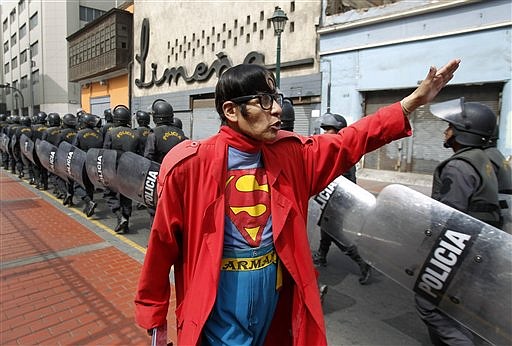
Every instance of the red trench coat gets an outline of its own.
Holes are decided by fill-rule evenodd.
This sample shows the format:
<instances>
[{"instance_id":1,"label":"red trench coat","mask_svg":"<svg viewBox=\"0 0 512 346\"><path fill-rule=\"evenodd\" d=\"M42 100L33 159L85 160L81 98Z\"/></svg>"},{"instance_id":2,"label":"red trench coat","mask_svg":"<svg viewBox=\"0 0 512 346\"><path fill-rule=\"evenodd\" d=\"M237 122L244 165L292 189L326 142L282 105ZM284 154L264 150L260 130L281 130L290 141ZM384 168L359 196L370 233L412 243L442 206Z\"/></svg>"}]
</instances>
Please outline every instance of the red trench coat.
<instances>
[{"instance_id":1,"label":"red trench coat","mask_svg":"<svg viewBox=\"0 0 512 346\"><path fill-rule=\"evenodd\" d=\"M200 142L184 141L170 151L163 161L158 179L159 200L135 300L137 323L147 330L165 323L170 298L169 271L174 264L178 345L195 345L199 343L202 329L215 302L220 270L223 246L225 206L224 193L227 153L227 143L222 137L235 131L223 127L220 133ZM282 131L274 142L262 145L263 158L271 190L271 209L274 244L279 258L284 266L283 284L277 309L266 340L267 345L325 345L327 341L315 270L312 262L307 233L308 200L358 161L362 155L394 140L411 134L410 126L403 114L400 104L396 103L380 110L333 135L305 137Z\"/></svg>"}]
</instances>

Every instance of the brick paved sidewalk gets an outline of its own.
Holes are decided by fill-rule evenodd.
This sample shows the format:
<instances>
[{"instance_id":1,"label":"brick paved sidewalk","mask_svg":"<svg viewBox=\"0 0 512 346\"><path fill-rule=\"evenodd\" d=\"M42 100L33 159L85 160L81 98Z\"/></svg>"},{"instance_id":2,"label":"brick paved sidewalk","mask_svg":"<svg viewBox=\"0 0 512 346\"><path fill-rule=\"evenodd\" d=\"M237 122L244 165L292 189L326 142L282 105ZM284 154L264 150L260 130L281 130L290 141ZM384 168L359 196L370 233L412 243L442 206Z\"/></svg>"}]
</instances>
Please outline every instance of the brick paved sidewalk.
<instances>
[{"instance_id":1,"label":"brick paved sidewalk","mask_svg":"<svg viewBox=\"0 0 512 346\"><path fill-rule=\"evenodd\" d=\"M134 307L133 300L141 264L47 201L38 193L34 193L13 175L2 171L0 175L0 260L0 345L149 345L150 339L144 330L137 326L134 320ZM169 321L169 341L176 341L174 305L172 301L168 321Z\"/></svg>"}]
</instances>

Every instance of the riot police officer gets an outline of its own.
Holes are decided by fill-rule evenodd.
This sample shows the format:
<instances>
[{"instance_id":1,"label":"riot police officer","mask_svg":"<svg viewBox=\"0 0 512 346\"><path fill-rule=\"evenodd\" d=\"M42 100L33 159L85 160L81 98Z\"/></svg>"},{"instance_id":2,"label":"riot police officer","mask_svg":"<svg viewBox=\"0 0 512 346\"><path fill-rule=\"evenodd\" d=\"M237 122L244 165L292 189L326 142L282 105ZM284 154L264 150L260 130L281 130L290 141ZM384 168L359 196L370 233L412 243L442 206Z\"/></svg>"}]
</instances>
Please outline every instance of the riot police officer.
<instances>
[{"instance_id":1,"label":"riot police officer","mask_svg":"<svg viewBox=\"0 0 512 346\"><path fill-rule=\"evenodd\" d=\"M35 151L35 145L34 148L34 175L37 189L48 190L48 173L46 169L42 165L39 160ZM32 125L33 134L33 138L34 144L37 139L43 140L43 135L47 128L47 113L40 111L36 116L36 123Z\"/></svg>"},{"instance_id":2,"label":"riot police officer","mask_svg":"<svg viewBox=\"0 0 512 346\"><path fill-rule=\"evenodd\" d=\"M176 117L173 117L173 120L172 125L182 130L183 128L183 124L181 119Z\"/></svg>"},{"instance_id":3,"label":"riot police officer","mask_svg":"<svg viewBox=\"0 0 512 346\"><path fill-rule=\"evenodd\" d=\"M1 159L2 168L7 169L8 155L7 146L7 136L5 132L9 124L7 118L9 117L5 114L0 114L0 137Z\"/></svg>"},{"instance_id":4,"label":"riot police officer","mask_svg":"<svg viewBox=\"0 0 512 346\"><path fill-rule=\"evenodd\" d=\"M47 120L48 124L48 128L43 132L42 136L42 140L44 140L55 146L58 146L60 138L61 124L61 116L57 113L53 112L48 114ZM50 174L49 179L54 187L53 191L54 195L58 198L63 198L64 196L63 192L60 191L59 184L59 177L53 174ZM43 170L47 173L41 173L44 174L48 174L47 170Z\"/></svg>"},{"instance_id":5,"label":"riot police officer","mask_svg":"<svg viewBox=\"0 0 512 346\"><path fill-rule=\"evenodd\" d=\"M72 144L86 153L91 148L102 148L103 144L103 140L100 132L95 128L99 118L92 114L86 113L82 113L82 125L84 128L78 131L74 139ZM92 216L97 205L94 201L94 186L85 173L83 176L83 181L84 187L77 183L74 185L76 195L80 197L84 202L83 212L88 217Z\"/></svg>"},{"instance_id":6,"label":"riot police officer","mask_svg":"<svg viewBox=\"0 0 512 346\"><path fill-rule=\"evenodd\" d=\"M20 179L24 177L24 173L25 165L22 156L20 142L20 138L23 133L26 136L31 139L33 138L33 132L31 126L31 118L28 116L22 116L20 119L20 126L16 129L15 136L15 140L13 148L13 153L16 159L16 168ZM32 165L30 161L26 160L27 168L29 175L30 182L32 185L35 184L33 169Z\"/></svg>"},{"instance_id":7,"label":"riot police officer","mask_svg":"<svg viewBox=\"0 0 512 346\"><path fill-rule=\"evenodd\" d=\"M16 174L16 167L17 159L13 150L14 146L15 148L16 139L15 135L17 130L20 126L20 116L16 115L11 116L11 124L7 128L6 132L8 137L8 144L9 164L12 174Z\"/></svg>"},{"instance_id":8,"label":"riot police officer","mask_svg":"<svg viewBox=\"0 0 512 346\"><path fill-rule=\"evenodd\" d=\"M136 112L136 119L139 126L136 129L138 135L141 140L141 144L144 149L145 147L146 141L151 129L150 129L149 125L151 120L150 117L149 113L141 110L140 110Z\"/></svg>"},{"instance_id":9,"label":"riot police officer","mask_svg":"<svg viewBox=\"0 0 512 346\"><path fill-rule=\"evenodd\" d=\"M131 117L129 109L123 105L117 105L113 111L113 116L114 126L106 134L103 146L106 149L112 149L117 151L117 159L119 159L124 152L133 152L140 155L142 150L141 143L136 131L130 127ZM129 221L132 211L132 200L121 194L110 191L107 196L107 201L110 208L117 218L117 224L114 231L120 234L129 232Z\"/></svg>"},{"instance_id":10,"label":"riot police officer","mask_svg":"<svg viewBox=\"0 0 512 346\"><path fill-rule=\"evenodd\" d=\"M360 272L359 283L364 284L368 283L371 273L370 267L361 257L355 244L345 244L338 240L331 237L323 228L319 219L319 225L321 229L321 238L319 248L313 255L314 264L325 266L327 265L327 260L326 258L331 244L333 243L344 253L348 256L359 266ZM326 134L335 134L348 125L344 117L338 114L334 114L329 112L322 116L320 127L324 130ZM356 169L354 165L342 175L354 183L356 183Z\"/></svg>"},{"instance_id":11,"label":"riot police officer","mask_svg":"<svg viewBox=\"0 0 512 346\"><path fill-rule=\"evenodd\" d=\"M172 106L166 101L162 99L157 99L152 103L153 119L156 126L153 128L148 136L144 153L144 157L156 162L161 163L164 157L170 149L183 140L188 139L180 128L173 126L173 119L174 115Z\"/></svg>"},{"instance_id":12,"label":"riot police officer","mask_svg":"<svg viewBox=\"0 0 512 346\"><path fill-rule=\"evenodd\" d=\"M114 126L112 113L110 109L106 109L104 110L104 114L105 124L101 127L101 131L102 137L104 140L106 136L106 134L109 130L111 128Z\"/></svg>"},{"instance_id":13,"label":"riot police officer","mask_svg":"<svg viewBox=\"0 0 512 346\"><path fill-rule=\"evenodd\" d=\"M187 138L180 127L175 126L175 124L180 124L181 120L174 122L174 114L172 106L166 101L162 99L157 99L152 103L153 119L156 126L153 128L148 136L144 153L144 156L149 159L156 162L161 163L163 159L170 149L180 142ZM148 208L148 212L152 223L155 213L155 208Z\"/></svg>"},{"instance_id":14,"label":"riot police officer","mask_svg":"<svg viewBox=\"0 0 512 346\"><path fill-rule=\"evenodd\" d=\"M57 147L63 141L67 142L72 144L77 134L77 129L76 129L78 122L77 117L70 113L68 113L63 116L62 121L62 129L60 130L58 142ZM68 181L60 180L61 191L65 191L65 196L63 201L63 205L73 206L74 186L74 182L69 180Z\"/></svg>"},{"instance_id":15,"label":"riot police officer","mask_svg":"<svg viewBox=\"0 0 512 346\"><path fill-rule=\"evenodd\" d=\"M432 190L432 198L496 227L500 227L501 221L498 199L498 183L491 162L483 150L493 133L496 125L496 116L488 106L477 102L466 102L463 98L432 105L429 109L433 115L447 122L448 126L444 133L444 147L453 149L454 154L435 168ZM461 345L473 345L472 336L470 331L438 310L435 305L423 297L416 295L416 307L419 315L428 328L431 340L436 345L454 344Z\"/></svg>"},{"instance_id":16,"label":"riot police officer","mask_svg":"<svg viewBox=\"0 0 512 346\"><path fill-rule=\"evenodd\" d=\"M284 98L283 101L282 111L280 119L281 119L281 130L284 130L293 132L294 129L295 113L292 100L289 98Z\"/></svg>"}]
</instances>

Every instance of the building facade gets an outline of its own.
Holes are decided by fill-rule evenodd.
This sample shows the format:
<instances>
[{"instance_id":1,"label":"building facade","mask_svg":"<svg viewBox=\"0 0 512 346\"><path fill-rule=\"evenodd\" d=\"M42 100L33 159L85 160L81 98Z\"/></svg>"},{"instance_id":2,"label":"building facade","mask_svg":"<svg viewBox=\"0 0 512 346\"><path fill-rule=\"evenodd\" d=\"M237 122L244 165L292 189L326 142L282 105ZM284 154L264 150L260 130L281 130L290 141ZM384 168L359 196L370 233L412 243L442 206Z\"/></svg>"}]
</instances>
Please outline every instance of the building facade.
<instances>
[{"instance_id":1,"label":"building facade","mask_svg":"<svg viewBox=\"0 0 512 346\"><path fill-rule=\"evenodd\" d=\"M157 7L150 0L135 0L134 5L134 58L132 83L132 112L139 110L148 110L155 99L162 98L171 103L175 110L175 116L182 120L185 133L193 139L203 138L219 131L220 120L214 106L214 89L220 73L228 67L246 62L262 64L275 71L277 51L277 41L271 20L277 5L287 14L288 20L281 36L281 92L293 99L296 113L295 131L309 135L311 114L320 113L321 79L316 51L317 46L316 27L320 14L321 2L286 1L266 2L241 2L237 1L209 2L159 2Z\"/></svg>"},{"instance_id":2,"label":"building facade","mask_svg":"<svg viewBox=\"0 0 512 346\"><path fill-rule=\"evenodd\" d=\"M66 37L115 6L116 1L55 1L33 0L20 0L16 1L3 1L1 13L3 44L3 50L2 81L3 85L8 84L8 88L2 88L2 101L7 112L19 114L20 110L25 115L32 115L40 110L45 112L74 113L80 106L80 93L79 84L69 81L68 68L68 53Z\"/></svg>"},{"instance_id":3,"label":"building facade","mask_svg":"<svg viewBox=\"0 0 512 346\"><path fill-rule=\"evenodd\" d=\"M323 81L322 113L327 109L345 115L349 123L375 111L379 106L398 101L412 91L427 74L429 65L441 66L453 58L462 58L461 65L452 81L437 97L436 102L463 97L470 101L479 101L488 105L498 114L500 135L497 147L507 156L512 155L512 92L511 88L512 64L511 39L512 17L512 2L497 0L493 1L406 1L390 2L362 11L352 9L330 12L324 10L319 29L319 51ZM443 132L448 125L431 115L428 105L419 108L410 117L414 132L414 136L390 144L365 156L361 163L364 168L431 174L437 164L452 154L451 150L443 148ZM323 1L326 9L332 1Z\"/></svg>"}]
</instances>

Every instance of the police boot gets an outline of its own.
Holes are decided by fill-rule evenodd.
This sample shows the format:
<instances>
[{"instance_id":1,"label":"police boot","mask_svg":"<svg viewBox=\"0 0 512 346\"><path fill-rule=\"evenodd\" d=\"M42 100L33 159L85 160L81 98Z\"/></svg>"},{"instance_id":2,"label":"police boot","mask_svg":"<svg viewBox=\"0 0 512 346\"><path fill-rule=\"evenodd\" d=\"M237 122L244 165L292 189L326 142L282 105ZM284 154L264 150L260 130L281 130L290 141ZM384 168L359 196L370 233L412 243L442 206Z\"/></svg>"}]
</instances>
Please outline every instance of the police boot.
<instances>
[{"instance_id":1,"label":"police boot","mask_svg":"<svg viewBox=\"0 0 512 346\"><path fill-rule=\"evenodd\" d=\"M66 193L63 200L63 205L68 206L73 206L73 195L69 193Z\"/></svg>"},{"instance_id":2,"label":"police boot","mask_svg":"<svg viewBox=\"0 0 512 346\"><path fill-rule=\"evenodd\" d=\"M313 252L313 263L317 266L321 266L326 267L327 263L326 258L327 253L326 251L322 251L322 249L318 249L320 250Z\"/></svg>"},{"instance_id":3,"label":"police boot","mask_svg":"<svg viewBox=\"0 0 512 346\"><path fill-rule=\"evenodd\" d=\"M348 247L346 253L353 261L357 263L360 269L361 274L358 280L361 285L363 285L367 284L371 276L371 267L363 260L359 254L356 245L351 245L353 246Z\"/></svg>"},{"instance_id":4,"label":"police boot","mask_svg":"<svg viewBox=\"0 0 512 346\"><path fill-rule=\"evenodd\" d=\"M324 284L319 284L319 290L321 302L323 304L325 297L328 291L328 286Z\"/></svg>"},{"instance_id":5,"label":"police boot","mask_svg":"<svg viewBox=\"0 0 512 346\"><path fill-rule=\"evenodd\" d=\"M84 214L88 217L92 216L97 205L97 203L96 203L89 198L88 198L86 199L85 200L85 205L83 209Z\"/></svg>"},{"instance_id":6,"label":"police boot","mask_svg":"<svg viewBox=\"0 0 512 346\"><path fill-rule=\"evenodd\" d=\"M36 185L36 182L34 177L32 177L29 182L30 185Z\"/></svg>"},{"instance_id":7,"label":"police boot","mask_svg":"<svg viewBox=\"0 0 512 346\"><path fill-rule=\"evenodd\" d=\"M119 234L123 234L128 232L128 223L129 219L122 215L123 214L119 211L117 211L115 212L117 219L117 224L114 230L115 232Z\"/></svg>"}]
</instances>

